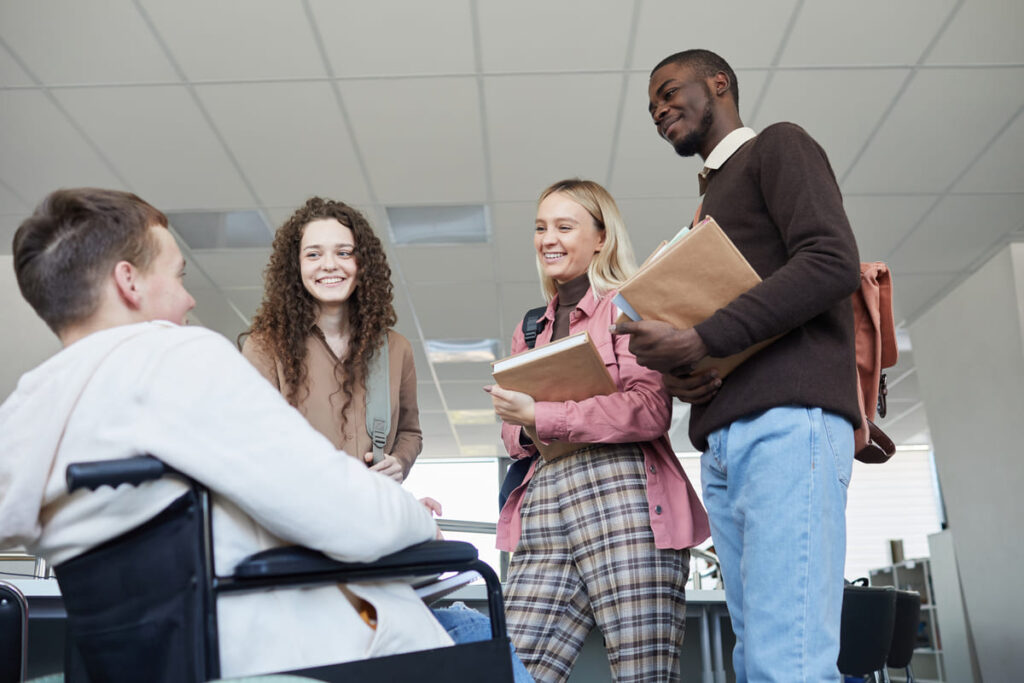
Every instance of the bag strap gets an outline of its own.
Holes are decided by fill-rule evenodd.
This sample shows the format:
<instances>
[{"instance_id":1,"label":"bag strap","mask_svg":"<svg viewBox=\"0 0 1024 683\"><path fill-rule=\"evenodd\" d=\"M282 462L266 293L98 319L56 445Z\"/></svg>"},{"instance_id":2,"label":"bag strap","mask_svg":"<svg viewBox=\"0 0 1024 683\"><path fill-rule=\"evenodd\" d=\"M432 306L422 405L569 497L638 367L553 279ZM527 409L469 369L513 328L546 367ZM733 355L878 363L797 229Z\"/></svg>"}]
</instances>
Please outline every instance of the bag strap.
<instances>
[{"instance_id":1,"label":"bag strap","mask_svg":"<svg viewBox=\"0 0 1024 683\"><path fill-rule=\"evenodd\" d=\"M383 343L368 363L368 375L365 388L366 412L366 428L372 442L373 464L379 463L384 457L384 448L390 429L391 414L389 366L390 360L387 333L385 335Z\"/></svg>"},{"instance_id":2,"label":"bag strap","mask_svg":"<svg viewBox=\"0 0 1024 683\"><path fill-rule=\"evenodd\" d=\"M522 330L527 347L531 349L535 347L537 335L545 328L546 321L541 319L547 309L546 305L528 310L524 317L522 325Z\"/></svg>"}]
</instances>

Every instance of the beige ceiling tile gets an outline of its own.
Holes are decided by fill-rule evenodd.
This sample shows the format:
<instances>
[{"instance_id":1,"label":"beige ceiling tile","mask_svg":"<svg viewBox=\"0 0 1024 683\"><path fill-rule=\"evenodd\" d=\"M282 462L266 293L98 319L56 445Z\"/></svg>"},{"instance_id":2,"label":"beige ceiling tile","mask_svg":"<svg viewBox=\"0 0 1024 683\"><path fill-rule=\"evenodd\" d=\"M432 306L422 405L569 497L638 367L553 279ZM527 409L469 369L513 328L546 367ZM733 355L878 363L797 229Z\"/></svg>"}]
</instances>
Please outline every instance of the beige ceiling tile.
<instances>
[{"instance_id":1,"label":"beige ceiling tile","mask_svg":"<svg viewBox=\"0 0 1024 683\"><path fill-rule=\"evenodd\" d=\"M855 4L834 0L803 3L780 60L780 66L816 66L842 64L915 64L956 4L956 0L903 0L897 3L886 0L863 0ZM830 90L831 95L842 91L838 87ZM800 101L808 104L808 97Z\"/></svg>"},{"instance_id":2,"label":"beige ceiling tile","mask_svg":"<svg viewBox=\"0 0 1024 683\"><path fill-rule=\"evenodd\" d=\"M452 203L481 203L485 189L479 95L476 80L472 78L432 78L428 79L387 79L348 81L341 84L346 107L377 198L381 203L406 205Z\"/></svg>"},{"instance_id":3,"label":"beige ceiling tile","mask_svg":"<svg viewBox=\"0 0 1024 683\"><path fill-rule=\"evenodd\" d=\"M908 73L907 69L864 69L852 70L779 71L775 74L763 102L756 121L752 122L759 131L770 124L781 121L792 121L804 128L824 149L838 178L847 171L868 135L872 132L891 101L896 96ZM828 93L828 96L808 96L813 93Z\"/></svg>"},{"instance_id":4,"label":"beige ceiling tile","mask_svg":"<svg viewBox=\"0 0 1024 683\"><path fill-rule=\"evenodd\" d=\"M911 322L924 313L930 305L934 304L937 296L946 293L952 284L960 279L961 275L955 272L915 274L893 269L893 285L894 317L897 323L905 320Z\"/></svg>"},{"instance_id":5,"label":"beige ceiling tile","mask_svg":"<svg viewBox=\"0 0 1024 683\"><path fill-rule=\"evenodd\" d=\"M218 286L225 288L252 287L262 289L263 281L262 275L270 256L270 249L222 249L220 250L196 250L192 252L196 261L214 280Z\"/></svg>"},{"instance_id":6,"label":"beige ceiling tile","mask_svg":"<svg viewBox=\"0 0 1024 683\"><path fill-rule=\"evenodd\" d=\"M419 416L420 427L425 439L432 436L445 437L450 437L452 434L452 429L446 412L426 412L420 409Z\"/></svg>"},{"instance_id":7,"label":"beige ceiling tile","mask_svg":"<svg viewBox=\"0 0 1024 683\"><path fill-rule=\"evenodd\" d=\"M334 94L329 83L281 83L235 84L197 87L197 93L235 157L243 167L261 202L266 205L298 207L312 196L320 196L358 206L369 201L369 194Z\"/></svg>"},{"instance_id":8,"label":"beige ceiling tile","mask_svg":"<svg viewBox=\"0 0 1024 683\"><path fill-rule=\"evenodd\" d=\"M607 176L618 102L621 96L622 80L620 75L592 74L521 76L492 76L484 79L494 198L501 201L534 200L544 188L559 179L576 176L601 181Z\"/></svg>"},{"instance_id":9,"label":"beige ceiling tile","mask_svg":"<svg viewBox=\"0 0 1024 683\"><path fill-rule=\"evenodd\" d=\"M29 76L17 63L7 50L0 46L0 83L10 86L26 86L33 85L33 81Z\"/></svg>"},{"instance_id":10,"label":"beige ceiling tile","mask_svg":"<svg viewBox=\"0 0 1024 683\"><path fill-rule=\"evenodd\" d=\"M1024 194L1014 195L972 195L950 196L943 200L910 237L889 258L890 265L899 271L917 273L960 271L968 268L981 256L1008 234L1020 228L1024 220Z\"/></svg>"},{"instance_id":11,"label":"beige ceiling tile","mask_svg":"<svg viewBox=\"0 0 1024 683\"><path fill-rule=\"evenodd\" d=\"M460 442L464 446L492 446L497 445L500 441L501 425L496 423L491 425L474 425L468 426L460 425L456 427Z\"/></svg>"},{"instance_id":12,"label":"beige ceiling tile","mask_svg":"<svg viewBox=\"0 0 1024 683\"><path fill-rule=\"evenodd\" d=\"M248 321L241 318L222 291L211 288L204 288L190 287L189 290L196 301L196 306L189 315L190 323L199 324L223 335L234 345L239 335L248 329Z\"/></svg>"},{"instance_id":13,"label":"beige ceiling tile","mask_svg":"<svg viewBox=\"0 0 1024 683\"><path fill-rule=\"evenodd\" d=\"M424 380L429 378L429 374L422 372L418 370L417 375L419 380L417 384L417 398L420 411L435 412L444 412L444 406L441 401L439 393L433 382Z\"/></svg>"},{"instance_id":14,"label":"beige ceiling tile","mask_svg":"<svg viewBox=\"0 0 1024 683\"><path fill-rule=\"evenodd\" d=\"M534 226L536 214L536 201L494 203L491 211L493 235L498 264L496 275L502 282L536 282L538 277L536 267L536 253L533 242Z\"/></svg>"},{"instance_id":15,"label":"beige ceiling tile","mask_svg":"<svg viewBox=\"0 0 1024 683\"><path fill-rule=\"evenodd\" d=\"M26 200L7 189L4 185L0 184L0 213L5 215L4 222L11 222L11 216L16 216L19 222L31 213L32 208Z\"/></svg>"},{"instance_id":16,"label":"beige ceiling tile","mask_svg":"<svg viewBox=\"0 0 1024 683\"><path fill-rule=\"evenodd\" d=\"M315 78L327 75L301 3L270 0L219 0L213 3L202 0L176 0L172 2L144 0L143 5L186 76L192 81L213 80L240 80L262 78Z\"/></svg>"},{"instance_id":17,"label":"beige ceiling tile","mask_svg":"<svg viewBox=\"0 0 1024 683\"><path fill-rule=\"evenodd\" d=\"M957 192L1024 192L1024 165L1020 162L1024 157L1024 115L1018 112L1014 121L994 142L990 148L953 188Z\"/></svg>"},{"instance_id":18,"label":"beige ceiling tile","mask_svg":"<svg viewBox=\"0 0 1024 683\"><path fill-rule=\"evenodd\" d=\"M1024 4L1016 0L988 0L984 2L962 2L952 22L929 55L928 64L966 64L1007 63L1019 65L1024 63L1024 46L1020 38L1020 28L1024 23Z\"/></svg>"},{"instance_id":19,"label":"beige ceiling tile","mask_svg":"<svg viewBox=\"0 0 1024 683\"><path fill-rule=\"evenodd\" d=\"M474 73L475 69L473 50L473 31L469 0L433 0L429 2L369 3L358 0L312 0L311 7L335 76L339 77L352 76Z\"/></svg>"},{"instance_id":20,"label":"beige ceiling tile","mask_svg":"<svg viewBox=\"0 0 1024 683\"><path fill-rule=\"evenodd\" d=\"M466 284L428 284L415 287L411 294L426 339L461 339L496 338L498 331L498 320L496 287L493 282Z\"/></svg>"},{"instance_id":21,"label":"beige ceiling tile","mask_svg":"<svg viewBox=\"0 0 1024 683\"><path fill-rule=\"evenodd\" d=\"M565 0L555 3L544 0L517 0L517 2L483 2L477 4L481 39L481 59L484 72L559 71L604 69L621 70L625 63L633 6L632 2L612 2L603 4L598 12L590 0Z\"/></svg>"},{"instance_id":22,"label":"beige ceiling tile","mask_svg":"<svg viewBox=\"0 0 1024 683\"><path fill-rule=\"evenodd\" d=\"M42 92L34 90L0 90L0 178L16 192L27 203L34 206L47 194L61 187L94 186L123 189L116 177L106 166L95 152L46 96Z\"/></svg>"},{"instance_id":23,"label":"beige ceiling tile","mask_svg":"<svg viewBox=\"0 0 1024 683\"><path fill-rule=\"evenodd\" d=\"M936 197L929 195L846 195L844 199L844 206L857 242L861 261L884 261L889 258L893 248L918 222L927 210L935 201Z\"/></svg>"},{"instance_id":24,"label":"beige ceiling tile","mask_svg":"<svg viewBox=\"0 0 1024 683\"><path fill-rule=\"evenodd\" d=\"M138 194L162 210L212 208L246 208L252 206L253 198L185 87L171 87L97 88L55 91L56 96L131 185Z\"/></svg>"},{"instance_id":25,"label":"beige ceiling tile","mask_svg":"<svg viewBox=\"0 0 1024 683\"><path fill-rule=\"evenodd\" d=\"M694 198L651 198L647 199L621 199L617 201L627 229L637 264L642 263L662 242L670 239L682 228L691 222L698 200Z\"/></svg>"},{"instance_id":26,"label":"beige ceiling tile","mask_svg":"<svg viewBox=\"0 0 1024 683\"><path fill-rule=\"evenodd\" d=\"M780 41L785 34L796 0L769 0L753 3L743 0L724 0L707 4L685 3L674 0L645 0L642 6L631 67L647 73L664 58L679 51L696 47L712 49L724 58L735 69L769 65L778 50Z\"/></svg>"},{"instance_id":27,"label":"beige ceiling tile","mask_svg":"<svg viewBox=\"0 0 1024 683\"><path fill-rule=\"evenodd\" d=\"M405 278L410 287L414 288L427 283L440 283L490 281L494 272L494 251L491 244L474 244L472 245L445 245L397 246L395 250Z\"/></svg>"},{"instance_id":28,"label":"beige ceiling tile","mask_svg":"<svg viewBox=\"0 0 1024 683\"><path fill-rule=\"evenodd\" d=\"M235 287L233 288L224 288L223 292L239 311L250 319L254 316L263 300L264 290L262 287Z\"/></svg>"},{"instance_id":29,"label":"beige ceiling tile","mask_svg":"<svg viewBox=\"0 0 1024 683\"><path fill-rule=\"evenodd\" d=\"M99 5L71 0L48 0L44 2L4 2L0 17L0 30L9 46L27 65L34 75L47 84L75 84L163 82L178 82L177 76L144 20L133 5L127 2L109 2Z\"/></svg>"},{"instance_id":30,"label":"beige ceiling tile","mask_svg":"<svg viewBox=\"0 0 1024 683\"><path fill-rule=\"evenodd\" d=\"M475 381L447 381L441 383L441 389L444 394L446 403L449 410L486 410L493 409L493 405L489 395L483 391L482 384Z\"/></svg>"},{"instance_id":31,"label":"beige ceiling tile","mask_svg":"<svg viewBox=\"0 0 1024 683\"><path fill-rule=\"evenodd\" d=\"M478 382L482 385L492 383L491 366L490 362L477 362L473 363L435 363L434 367L439 380L443 382L451 380L472 381Z\"/></svg>"},{"instance_id":32,"label":"beige ceiling tile","mask_svg":"<svg viewBox=\"0 0 1024 683\"><path fill-rule=\"evenodd\" d=\"M843 182L845 191L861 193L904 193L917 192L934 193L944 191L1016 112L1024 101L1024 89L1020 88L1024 74L1024 68L987 70L967 69L932 69L919 71L863 155ZM952 97L957 92L970 92L971 97Z\"/></svg>"},{"instance_id":33,"label":"beige ceiling tile","mask_svg":"<svg viewBox=\"0 0 1024 683\"><path fill-rule=\"evenodd\" d=\"M445 458L460 457L460 452L454 436L430 435L429 438L424 438L423 445L423 450L418 459Z\"/></svg>"}]
</instances>

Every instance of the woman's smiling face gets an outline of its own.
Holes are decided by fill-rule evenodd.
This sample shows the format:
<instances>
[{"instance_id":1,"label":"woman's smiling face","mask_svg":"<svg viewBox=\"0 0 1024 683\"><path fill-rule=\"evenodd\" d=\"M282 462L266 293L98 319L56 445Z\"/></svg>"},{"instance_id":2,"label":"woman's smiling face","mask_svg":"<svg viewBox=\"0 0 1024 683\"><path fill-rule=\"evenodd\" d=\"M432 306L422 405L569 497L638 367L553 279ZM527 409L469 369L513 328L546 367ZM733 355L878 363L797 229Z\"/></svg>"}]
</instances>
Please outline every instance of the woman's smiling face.
<instances>
[{"instance_id":1,"label":"woman's smiling face","mask_svg":"<svg viewBox=\"0 0 1024 683\"><path fill-rule=\"evenodd\" d=\"M540 202L537 212L534 242L538 256L546 274L558 283L566 283L585 273L595 255L603 246L605 237L592 215L581 205L564 194L555 191Z\"/></svg>"},{"instance_id":2,"label":"woman's smiling face","mask_svg":"<svg viewBox=\"0 0 1024 683\"><path fill-rule=\"evenodd\" d=\"M355 256L355 241L353 231L334 218L310 221L304 228L300 246L300 270L304 287L321 304L338 304L346 302L356 287L358 266Z\"/></svg>"}]
</instances>

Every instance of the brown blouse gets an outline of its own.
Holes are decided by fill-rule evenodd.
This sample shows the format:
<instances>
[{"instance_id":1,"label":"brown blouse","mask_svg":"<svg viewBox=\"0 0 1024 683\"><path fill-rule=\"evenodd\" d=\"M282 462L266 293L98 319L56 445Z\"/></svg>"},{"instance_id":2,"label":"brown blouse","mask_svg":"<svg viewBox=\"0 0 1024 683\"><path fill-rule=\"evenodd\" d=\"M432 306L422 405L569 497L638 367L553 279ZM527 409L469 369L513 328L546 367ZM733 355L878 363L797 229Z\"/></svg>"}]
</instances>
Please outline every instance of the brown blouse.
<instances>
[{"instance_id":1,"label":"brown blouse","mask_svg":"<svg viewBox=\"0 0 1024 683\"><path fill-rule=\"evenodd\" d=\"M370 437L366 430L365 386L356 383L352 400L347 409L348 420L343 434L340 411L344 398L334 372L336 357L320 335L310 335L307 341L307 376L308 392L299 390L297 407L314 428L326 436L336 447L359 459L372 450ZM419 426L415 371L411 346L407 338L390 329L388 335L390 363L389 375L391 392L391 425L384 451L402 462L403 476L407 477L414 461L422 449L422 434ZM241 352L282 394L286 393L283 367L263 346L255 336L248 336Z\"/></svg>"}]
</instances>

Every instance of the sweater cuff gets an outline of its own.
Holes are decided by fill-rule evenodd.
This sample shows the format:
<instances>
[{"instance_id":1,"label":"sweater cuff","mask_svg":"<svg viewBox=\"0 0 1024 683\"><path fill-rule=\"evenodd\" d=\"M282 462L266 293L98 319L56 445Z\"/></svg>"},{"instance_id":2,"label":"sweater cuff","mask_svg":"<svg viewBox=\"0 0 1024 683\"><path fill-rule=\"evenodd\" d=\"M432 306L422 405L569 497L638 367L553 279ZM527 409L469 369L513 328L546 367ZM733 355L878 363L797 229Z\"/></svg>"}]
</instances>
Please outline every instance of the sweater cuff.
<instances>
[{"instance_id":1,"label":"sweater cuff","mask_svg":"<svg viewBox=\"0 0 1024 683\"><path fill-rule=\"evenodd\" d=\"M566 408L563 402L536 402L535 407L535 424L537 433L540 439L546 444L556 440L563 441L568 440L567 435L568 434Z\"/></svg>"},{"instance_id":2,"label":"sweater cuff","mask_svg":"<svg viewBox=\"0 0 1024 683\"><path fill-rule=\"evenodd\" d=\"M707 349L709 356L719 358L727 357L742 350L732 351L728 348L730 337L723 328L723 325L715 325L714 316L693 327L695 331L699 336Z\"/></svg>"}]
</instances>

